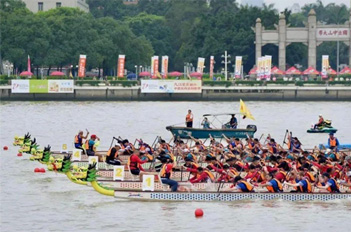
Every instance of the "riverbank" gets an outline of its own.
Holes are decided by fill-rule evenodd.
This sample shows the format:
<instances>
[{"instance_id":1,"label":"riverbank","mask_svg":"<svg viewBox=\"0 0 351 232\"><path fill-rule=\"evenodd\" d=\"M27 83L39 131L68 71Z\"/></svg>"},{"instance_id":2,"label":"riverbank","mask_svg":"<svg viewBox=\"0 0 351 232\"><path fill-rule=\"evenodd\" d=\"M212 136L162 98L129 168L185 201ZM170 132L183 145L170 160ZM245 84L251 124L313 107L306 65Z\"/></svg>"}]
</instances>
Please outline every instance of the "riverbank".
<instances>
[{"instance_id":1,"label":"riverbank","mask_svg":"<svg viewBox=\"0 0 351 232\"><path fill-rule=\"evenodd\" d=\"M206 86L202 87L201 93L141 93L140 86L125 87L117 86L74 86L74 93L11 93L11 86L0 86L0 99L3 101L44 101L48 100L53 101L84 101L88 100L97 101L236 101L240 99L260 101L351 101L351 87L347 86L281 86L279 85L275 86L272 85L268 86L236 86L224 87Z\"/></svg>"}]
</instances>

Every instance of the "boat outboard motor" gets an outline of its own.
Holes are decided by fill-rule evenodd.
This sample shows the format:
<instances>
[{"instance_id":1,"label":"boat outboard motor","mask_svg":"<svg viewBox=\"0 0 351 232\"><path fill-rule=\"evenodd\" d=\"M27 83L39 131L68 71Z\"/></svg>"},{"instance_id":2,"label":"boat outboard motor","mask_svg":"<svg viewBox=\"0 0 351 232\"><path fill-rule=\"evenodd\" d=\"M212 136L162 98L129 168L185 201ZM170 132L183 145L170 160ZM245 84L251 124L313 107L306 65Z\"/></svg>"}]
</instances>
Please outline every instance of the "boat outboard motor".
<instances>
[{"instance_id":1,"label":"boat outboard motor","mask_svg":"<svg viewBox=\"0 0 351 232\"><path fill-rule=\"evenodd\" d=\"M254 130L256 133L257 129L256 125L247 125L247 128L246 129L250 130Z\"/></svg>"}]
</instances>

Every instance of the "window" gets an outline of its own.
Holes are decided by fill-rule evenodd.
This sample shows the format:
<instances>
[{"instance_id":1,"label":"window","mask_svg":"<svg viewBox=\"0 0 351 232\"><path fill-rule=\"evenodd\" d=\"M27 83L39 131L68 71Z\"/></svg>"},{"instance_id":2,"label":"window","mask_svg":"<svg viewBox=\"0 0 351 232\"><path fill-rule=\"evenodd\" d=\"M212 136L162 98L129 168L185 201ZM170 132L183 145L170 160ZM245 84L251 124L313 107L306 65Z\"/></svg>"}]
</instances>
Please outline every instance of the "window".
<instances>
[{"instance_id":1,"label":"window","mask_svg":"<svg viewBox=\"0 0 351 232\"><path fill-rule=\"evenodd\" d=\"M62 4L60 3L62 2L56 2L56 8L60 8Z\"/></svg>"},{"instance_id":2,"label":"window","mask_svg":"<svg viewBox=\"0 0 351 232\"><path fill-rule=\"evenodd\" d=\"M43 2L38 2L38 11L43 11Z\"/></svg>"}]
</instances>

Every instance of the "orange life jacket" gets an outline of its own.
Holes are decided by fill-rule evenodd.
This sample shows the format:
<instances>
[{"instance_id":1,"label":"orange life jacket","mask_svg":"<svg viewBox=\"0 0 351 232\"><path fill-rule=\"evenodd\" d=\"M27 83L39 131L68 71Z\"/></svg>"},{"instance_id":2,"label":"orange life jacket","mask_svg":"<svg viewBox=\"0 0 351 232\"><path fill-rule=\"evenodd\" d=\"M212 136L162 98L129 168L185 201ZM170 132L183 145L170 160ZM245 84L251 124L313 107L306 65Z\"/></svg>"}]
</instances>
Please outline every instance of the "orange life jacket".
<instances>
[{"instance_id":1,"label":"orange life jacket","mask_svg":"<svg viewBox=\"0 0 351 232\"><path fill-rule=\"evenodd\" d=\"M275 181L277 184L278 189L277 193L278 191L282 192L283 191L283 187L280 181L275 178L271 180ZM272 192L276 192L276 190L272 187L274 186L266 186L266 187L268 191L274 193Z\"/></svg>"},{"instance_id":2,"label":"orange life jacket","mask_svg":"<svg viewBox=\"0 0 351 232\"><path fill-rule=\"evenodd\" d=\"M208 176L213 183L215 181L215 177L214 176L210 171L206 170L204 170L205 174L206 172Z\"/></svg>"},{"instance_id":3,"label":"orange life jacket","mask_svg":"<svg viewBox=\"0 0 351 232\"><path fill-rule=\"evenodd\" d=\"M336 189L333 190L331 187L331 186L326 189L331 193L335 192L339 192L339 185L334 178L330 178L335 184Z\"/></svg>"},{"instance_id":4,"label":"orange life jacket","mask_svg":"<svg viewBox=\"0 0 351 232\"><path fill-rule=\"evenodd\" d=\"M79 143L79 140L78 135L76 135L74 141L74 143Z\"/></svg>"},{"instance_id":5,"label":"orange life jacket","mask_svg":"<svg viewBox=\"0 0 351 232\"><path fill-rule=\"evenodd\" d=\"M161 172L160 170L160 174L161 178L170 178L170 177L172 173L172 169L171 168L169 175L168 173L169 177L167 177L166 169L167 165L168 164L164 164L162 167Z\"/></svg>"},{"instance_id":6,"label":"orange life jacket","mask_svg":"<svg viewBox=\"0 0 351 232\"><path fill-rule=\"evenodd\" d=\"M252 192L253 188L254 187L247 182L243 180L241 180L237 182L240 183L244 184L249 192Z\"/></svg>"},{"instance_id":7,"label":"orange life jacket","mask_svg":"<svg viewBox=\"0 0 351 232\"><path fill-rule=\"evenodd\" d=\"M335 136L333 139L329 138L330 147L335 147L337 144Z\"/></svg>"},{"instance_id":8,"label":"orange life jacket","mask_svg":"<svg viewBox=\"0 0 351 232\"><path fill-rule=\"evenodd\" d=\"M192 114L187 114L186 117L186 121L188 122L192 122L193 120Z\"/></svg>"},{"instance_id":9,"label":"orange life jacket","mask_svg":"<svg viewBox=\"0 0 351 232\"><path fill-rule=\"evenodd\" d=\"M311 184L308 179L305 179L305 180L307 183L307 192L310 193L312 192L312 188ZM300 191L303 192L304 192L303 186L299 186Z\"/></svg>"},{"instance_id":10,"label":"orange life jacket","mask_svg":"<svg viewBox=\"0 0 351 232\"><path fill-rule=\"evenodd\" d=\"M315 178L313 174L309 172L306 172L305 176L312 182L315 182Z\"/></svg>"}]
</instances>

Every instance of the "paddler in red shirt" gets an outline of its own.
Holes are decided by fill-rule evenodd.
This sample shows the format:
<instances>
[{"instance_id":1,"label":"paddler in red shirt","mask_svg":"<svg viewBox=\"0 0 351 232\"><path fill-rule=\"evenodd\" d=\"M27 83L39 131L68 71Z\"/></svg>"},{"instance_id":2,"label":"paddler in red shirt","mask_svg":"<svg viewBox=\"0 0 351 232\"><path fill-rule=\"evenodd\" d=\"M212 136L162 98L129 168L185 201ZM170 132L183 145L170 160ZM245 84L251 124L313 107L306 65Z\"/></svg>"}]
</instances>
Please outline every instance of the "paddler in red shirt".
<instances>
[{"instance_id":1,"label":"paddler in red shirt","mask_svg":"<svg viewBox=\"0 0 351 232\"><path fill-rule=\"evenodd\" d=\"M155 175L159 174L157 173L149 172L145 172L145 171L141 165L147 162L147 160L142 160L141 157L143 154L138 150L134 150L133 154L129 157L128 162L128 166L130 170L130 172L134 175L139 175L140 179L141 182L142 180L142 176L146 174Z\"/></svg>"},{"instance_id":2,"label":"paddler in red shirt","mask_svg":"<svg viewBox=\"0 0 351 232\"><path fill-rule=\"evenodd\" d=\"M197 183L209 181L213 182L215 181L215 177L214 176L210 171L201 167L198 167L197 170L199 175L195 180L189 181L192 183Z\"/></svg>"}]
</instances>

